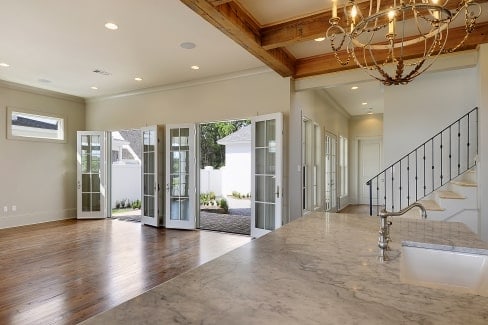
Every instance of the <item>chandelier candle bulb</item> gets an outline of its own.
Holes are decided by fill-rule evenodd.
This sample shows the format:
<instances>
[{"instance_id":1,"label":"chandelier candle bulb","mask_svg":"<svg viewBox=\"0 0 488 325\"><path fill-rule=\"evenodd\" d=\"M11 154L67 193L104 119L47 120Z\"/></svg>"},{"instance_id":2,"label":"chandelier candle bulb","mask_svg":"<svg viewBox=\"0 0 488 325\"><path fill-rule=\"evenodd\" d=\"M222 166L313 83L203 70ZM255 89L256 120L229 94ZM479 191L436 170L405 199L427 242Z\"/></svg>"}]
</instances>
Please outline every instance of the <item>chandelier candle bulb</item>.
<instances>
[{"instance_id":1,"label":"chandelier candle bulb","mask_svg":"<svg viewBox=\"0 0 488 325\"><path fill-rule=\"evenodd\" d=\"M337 18L337 0L332 0L332 18Z\"/></svg>"},{"instance_id":2,"label":"chandelier candle bulb","mask_svg":"<svg viewBox=\"0 0 488 325\"><path fill-rule=\"evenodd\" d=\"M393 34L395 33L394 29L395 25L395 13L392 9L388 14L389 19L388 30L388 34L394 35Z\"/></svg>"}]
</instances>

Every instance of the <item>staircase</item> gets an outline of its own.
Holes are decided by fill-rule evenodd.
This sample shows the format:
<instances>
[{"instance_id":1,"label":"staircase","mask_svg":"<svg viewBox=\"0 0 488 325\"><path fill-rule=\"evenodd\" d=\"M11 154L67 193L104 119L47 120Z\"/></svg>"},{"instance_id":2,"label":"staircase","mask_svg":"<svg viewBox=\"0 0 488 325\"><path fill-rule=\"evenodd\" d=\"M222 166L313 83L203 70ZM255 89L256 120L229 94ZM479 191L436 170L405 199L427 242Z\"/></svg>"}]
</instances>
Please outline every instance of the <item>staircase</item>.
<instances>
[{"instance_id":1,"label":"staircase","mask_svg":"<svg viewBox=\"0 0 488 325\"><path fill-rule=\"evenodd\" d=\"M477 194L476 167L473 167L441 188L432 193L419 201L425 207L428 212L428 218L432 220L443 221L455 221L464 223L474 232L479 234Z\"/></svg>"},{"instance_id":2,"label":"staircase","mask_svg":"<svg viewBox=\"0 0 488 325\"><path fill-rule=\"evenodd\" d=\"M415 202L422 203L428 212L428 219L436 220L464 222L474 233L479 233L479 217L477 199L476 162L478 143L478 109L474 108L399 160L385 169L367 182L370 193L370 215L377 214L383 208L389 211L398 211ZM409 216L414 217L416 212L411 212Z\"/></svg>"}]
</instances>

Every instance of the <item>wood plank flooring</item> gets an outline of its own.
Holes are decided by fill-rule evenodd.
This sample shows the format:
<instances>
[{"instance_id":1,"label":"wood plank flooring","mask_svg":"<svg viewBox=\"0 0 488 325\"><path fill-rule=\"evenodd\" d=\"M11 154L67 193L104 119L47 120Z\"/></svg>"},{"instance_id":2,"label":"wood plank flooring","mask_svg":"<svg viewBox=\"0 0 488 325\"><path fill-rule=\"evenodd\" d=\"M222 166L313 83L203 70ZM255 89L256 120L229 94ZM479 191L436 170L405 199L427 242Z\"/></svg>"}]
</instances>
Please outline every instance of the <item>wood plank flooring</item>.
<instances>
[{"instance_id":1,"label":"wood plank flooring","mask_svg":"<svg viewBox=\"0 0 488 325\"><path fill-rule=\"evenodd\" d=\"M138 223L107 219L108 220L69 220L15 228L0 230L0 324L74 324L113 307L138 295L186 271L217 257L250 241L250 237L206 231L194 231L172 230L142 226Z\"/></svg>"}]
</instances>

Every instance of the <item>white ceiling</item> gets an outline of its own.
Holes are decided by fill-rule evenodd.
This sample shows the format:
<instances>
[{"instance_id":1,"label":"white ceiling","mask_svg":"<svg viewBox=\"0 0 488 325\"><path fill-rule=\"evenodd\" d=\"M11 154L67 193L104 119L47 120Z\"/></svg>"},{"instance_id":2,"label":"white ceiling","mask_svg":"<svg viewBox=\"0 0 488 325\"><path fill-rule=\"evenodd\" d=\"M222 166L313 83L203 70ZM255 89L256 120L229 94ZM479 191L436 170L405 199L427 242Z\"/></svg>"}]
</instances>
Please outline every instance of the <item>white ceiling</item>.
<instances>
[{"instance_id":1,"label":"white ceiling","mask_svg":"<svg viewBox=\"0 0 488 325\"><path fill-rule=\"evenodd\" d=\"M338 103L351 115L362 115L371 113L375 114L384 112L384 86L378 81L372 80L370 81L345 85L325 89L337 103ZM359 87L356 89L350 89L354 86ZM364 106L363 103L367 103Z\"/></svg>"},{"instance_id":2,"label":"white ceiling","mask_svg":"<svg viewBox=\"0 0 488 325\"><path fill-rule=\"evenodd\" d=\"M128 91L210 77L264 66L264 64L193 12L178 0L140 0L136 1L100 0L69 1L63 0L1 0L0 21L0 62L11 64L8 68L0 67L0 79L86 98L120 93ZM180 47L181 42L193 42L197 46L192 51ZM108 21L118 24L119 30L111 31L103 26ZM95 68L112 73L109 77L94 73ZM190 70L191 65L200 65L200 70ZM133 80L138 76L144 78L140 83ZM90 86L97 86L99 90L92 90Z\"/></svg>"}]
</instances>

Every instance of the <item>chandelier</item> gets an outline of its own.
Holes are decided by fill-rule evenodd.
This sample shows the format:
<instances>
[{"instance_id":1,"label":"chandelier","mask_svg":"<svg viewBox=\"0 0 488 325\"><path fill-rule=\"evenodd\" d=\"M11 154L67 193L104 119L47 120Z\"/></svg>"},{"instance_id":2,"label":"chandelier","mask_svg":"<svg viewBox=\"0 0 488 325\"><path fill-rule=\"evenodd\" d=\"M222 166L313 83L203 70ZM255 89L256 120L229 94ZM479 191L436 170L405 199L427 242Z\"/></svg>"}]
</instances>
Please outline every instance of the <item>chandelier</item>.
<instances>
[{"instance_id":1,"label":"chandelier","mask_svg":"<svg viewBox=\"0 0 488 325\"><path fill-rule=\"evenodd\" d=\"M443 53L451 53L463 45L469 35L474 29L477 19L481 14L481 5L471 0L459 0L455 3L444 0L412 0L408 1L392 0L371 0L367 1L355 0L347 0L342 8L344 12L341 18L338 14L338 0L332 0L332 16L329 21L330 25L326 33L337 61L342 65L348 65L352 58L356 64L374 78L386 85L393 85L406 84L428 69L439 55ZM445 48L449 35L449 24L456 26L464 26L465 33L457 43L449 49Z\"/></svg>"}]
</instances>

